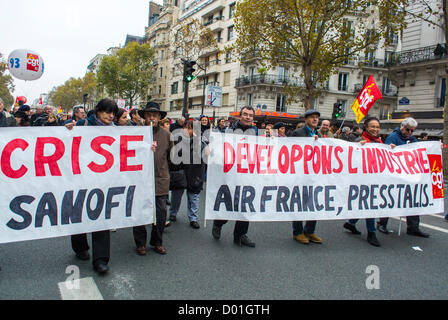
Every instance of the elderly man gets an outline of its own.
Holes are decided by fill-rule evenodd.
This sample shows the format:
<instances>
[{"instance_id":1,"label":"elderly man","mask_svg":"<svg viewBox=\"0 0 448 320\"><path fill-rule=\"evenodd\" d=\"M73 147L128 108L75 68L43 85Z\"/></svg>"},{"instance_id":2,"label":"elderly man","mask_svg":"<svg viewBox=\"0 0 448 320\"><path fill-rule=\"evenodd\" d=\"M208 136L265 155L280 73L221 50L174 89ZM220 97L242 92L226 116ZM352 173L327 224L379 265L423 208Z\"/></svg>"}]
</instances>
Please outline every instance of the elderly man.
<instances>
[{"instance_id":1,"label":"elderly man","mask_svg":"<svg viewBox=\"0 0 448 320\"><path fill-rule=\"evenodd\" d=\"M37 105L35 108L35 113L31 115L30 122L32 126L35 121L36 120L43 115L43 109L41 105Z\"/></svg>"},{"instance_id":2,"label":"elderly man","mask_svg":"<svg viewBox=\"0 0 448 320\"><path fill-rule=\"evenodd\" d=\"M86 119L87 117L85 110L83 106L75 106L73 109L72 118L65 121L64 120L64 125L69 124L73 122L77 122L80 120Z\"/></svg>"},{"instance_id":3,"label":"elderly man","mask_svg":"<svg viewBox=\"0 0 448 320\"><path fill-rule=\"evenodd\" d=\"M334 136L330 129L331 123L329 120L323 120L321 124L321 126L319 130L318 131L319 133L322 138L334 138Z\"/></svg>"},{"instance_id":4,"label":"elderly man","mask_svg":"<svg viewBox=\"0 0 448 320\"><path fill-rule=\"evenodd\" d=\"M322 239L316 235L314 233L317 221L307 221L304 229L303 226L302 221L293 221L292 225L293 229L293 238L297 241L303 244L308 244L311 242L315 243L320 244L322 243ZM317 129L317 126L319 122L320 113L316 110L309 110L304 113L305 122L305 126L299 129L296 129L293 133L293 137L312 137L317 140L321 136Z\"/></svg>"},{"instance_id":5,"label":"elderly man","mask_svg":"<svg viewBox=\"0 0 448 320\"><path fill-rule=\"evenodd\" d=\"M144 120L146 126L153 126L153 137L154 163L156 175L155 178L155 184L156 218L157 224L152 226L150 245L154 247L154 251L160 254L166 254L166 249L163 245L162 241L162 237L166 221L167 213L167 202L169 191L170 180L168 158L170 151L174 144L170 140L170 133L159 126L159 121L167 116L167 112L160 110L160 106L157 103L149 101L144 110L139 110L139 114ZM147 239L147 232L145 226L139 226L133 228L134 239L137 247L136 251L140 255L145 255L147 251L146 247Z\"/></svg>"},{"instance_id":6,"label":"elderly man","mask_svg":"<svg viewBox=\"0 0 448 320\"><path fill-rule=\"evenodd\" d=\"M386 138L385 143L391 145L397 146L402 145L409 143L413 143L418 141L416 137L413 134L418 125L417 121L410 117L404 119L399 127L398 127ZM410 235L428 238L429 235L419 230L419 224L420 220L419 216L407 216L407 234ZM377 222L378 226L378 230L383 233L388 234L387 226L388 218L382 218Z\"/></svg>"},{"instance_id":7,"label":"elderly man","mask_svg":"<svg viewBox=\"0 0 448 320\"><path fill-rule=\"evenodd\" d=\"M174 123L170 125L170 132L173 132L178 129L182 129L184 125L185 121L185 119L186 118L182 117L179 119Z\"/></svg>"},{"instance_id":8,"label":"elderly man","mask_svg":"<svg viewBox=\"0 0 448 320\"><path fill-rule=\"evenodd\" d=\"M48 117L52 112L53 114L53 107L49 105L47 105L44 107L44 111L41 115L41 116L36 119L31 125L34 126L45 126L48 121Z\"/></svg>"}]
</instances>

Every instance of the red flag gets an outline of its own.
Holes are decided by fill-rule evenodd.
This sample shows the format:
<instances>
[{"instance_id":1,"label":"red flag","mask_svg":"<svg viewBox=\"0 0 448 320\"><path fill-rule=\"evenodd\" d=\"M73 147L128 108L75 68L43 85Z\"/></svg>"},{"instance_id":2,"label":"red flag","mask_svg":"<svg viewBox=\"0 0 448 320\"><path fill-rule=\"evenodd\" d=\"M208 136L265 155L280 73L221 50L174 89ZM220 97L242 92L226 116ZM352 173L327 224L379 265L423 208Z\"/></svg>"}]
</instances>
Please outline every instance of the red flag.
<instances>
[{"instance_id":1,"label":"red flag","mask_svg":"<svg viewBox=\"0 0 448 320\"><path fill-rule=\"evenodd\" d=\"M355 114L358 125L362 119L366 116L369 110L374 104L377 99L382 99L381 93L374 80L371 74L368 80L353 103L351 107Z\"/></svg>"}]
</instances>

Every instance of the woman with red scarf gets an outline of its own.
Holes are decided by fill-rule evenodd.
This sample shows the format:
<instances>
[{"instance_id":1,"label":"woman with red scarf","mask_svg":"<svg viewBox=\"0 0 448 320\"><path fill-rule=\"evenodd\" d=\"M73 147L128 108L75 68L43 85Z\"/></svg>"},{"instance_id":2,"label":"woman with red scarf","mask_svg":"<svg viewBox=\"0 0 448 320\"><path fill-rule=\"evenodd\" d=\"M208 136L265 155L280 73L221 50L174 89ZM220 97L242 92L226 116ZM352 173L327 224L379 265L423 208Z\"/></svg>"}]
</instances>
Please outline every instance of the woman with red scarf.
<instances>
[{"instance_id":1,"label":"woman with red scarf","mask_svg":"<svg viewBox=\"0 0 448 320\"><path fill-rule=\"evenodd\" d=\"M380 121L375 117L367 117L364 122L364 129L363 134L354 142L360 142L362 146L366 143L383 143L379 135L380 129ZM381 245L376 237L375 218L369 218L365 220L368 233L367 240L371 245L379 247ZM345 223L343 227L348 230L357 235L362 234L356 228L356 224L360 219L350 219Z\"/></svg>"}]
</instances>

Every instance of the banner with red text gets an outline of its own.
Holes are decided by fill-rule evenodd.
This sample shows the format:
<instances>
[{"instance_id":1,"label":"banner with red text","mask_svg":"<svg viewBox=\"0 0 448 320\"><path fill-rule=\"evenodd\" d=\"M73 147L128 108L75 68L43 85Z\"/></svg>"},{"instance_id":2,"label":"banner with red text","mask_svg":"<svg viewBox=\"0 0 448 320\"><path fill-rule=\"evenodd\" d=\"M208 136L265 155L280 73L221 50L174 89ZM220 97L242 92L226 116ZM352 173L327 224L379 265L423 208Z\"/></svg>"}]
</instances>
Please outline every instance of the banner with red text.
<instances>
[{"instance_id":1,"label":"banner with red text","mask_svg":"<svg viewBox=\"0 0 448 320\"><path fill-rule=\"evenodd\" d=\"M436 141L421 142L400 146L393 149L388 145L369 143L362 146L358 143L352 143L337 139L289 138L271 138L230 134L212 133L210 146L211 152L208 162L205 218L210 219L261 221L295 221L382 217L432 214L444 212L441 143Z\"/></svg>"},{"instance_id":2,"label":"banner with red text","mask_svg":"<svg viewBox=\"0 0 448 320\"><path fill-rule=\"evenodd\" d=\"M148 127L90 127L80 126L69 130L64 127L0 128L0 243L48 238L120 228L150 224L154 222L154 168L152 146L152 130Z\"/></svg>"}]
</instances>

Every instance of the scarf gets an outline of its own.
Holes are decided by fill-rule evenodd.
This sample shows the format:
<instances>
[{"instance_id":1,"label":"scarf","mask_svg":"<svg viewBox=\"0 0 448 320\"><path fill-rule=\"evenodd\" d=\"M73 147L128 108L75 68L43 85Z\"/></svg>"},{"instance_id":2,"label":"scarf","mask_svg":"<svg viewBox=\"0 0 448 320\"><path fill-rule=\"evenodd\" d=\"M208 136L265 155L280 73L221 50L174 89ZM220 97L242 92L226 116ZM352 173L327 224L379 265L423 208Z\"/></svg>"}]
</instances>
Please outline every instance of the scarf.
<instances>
[{"instance_id":1,"label":"scarf","mask_svg":"<svg viewBox=\"0 0 448 320\"><path fill-rule=\"evenodd\" d=\"M367 131L364 131L362 134L362 138L368 142L369 143L383 143L380 137L374 137L367 133Z\"/></svg>"}]
</instances>

